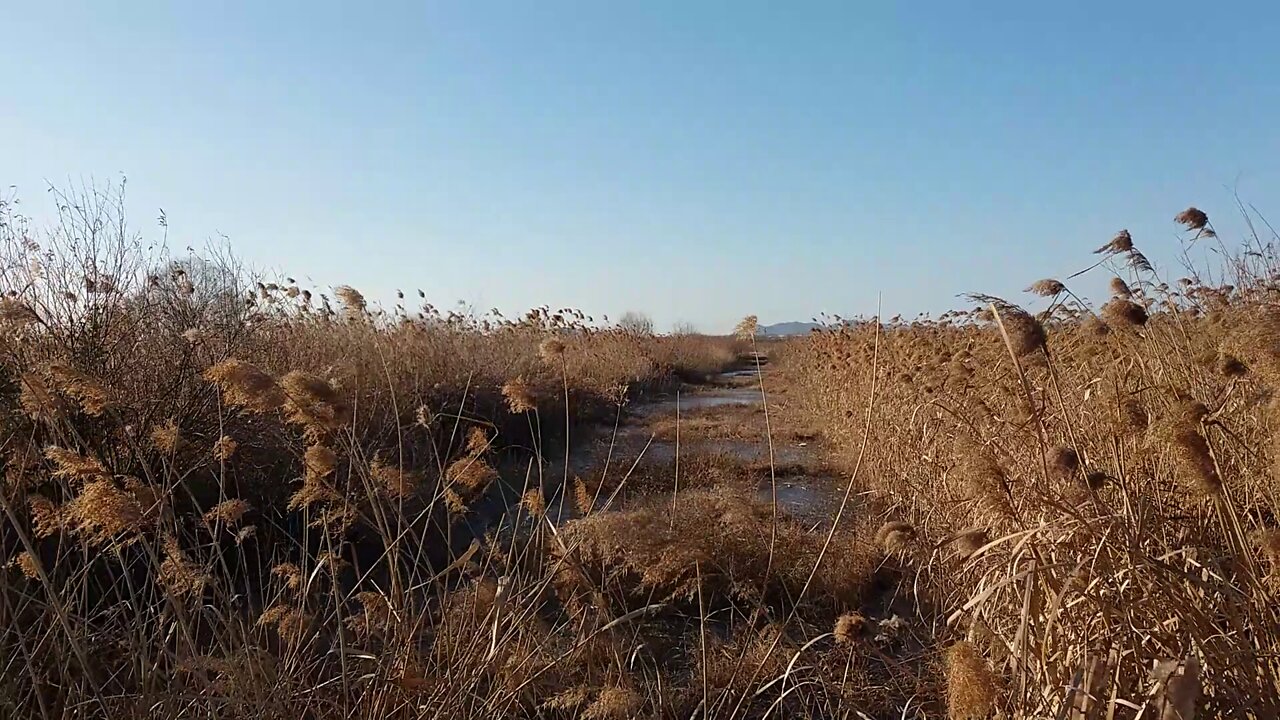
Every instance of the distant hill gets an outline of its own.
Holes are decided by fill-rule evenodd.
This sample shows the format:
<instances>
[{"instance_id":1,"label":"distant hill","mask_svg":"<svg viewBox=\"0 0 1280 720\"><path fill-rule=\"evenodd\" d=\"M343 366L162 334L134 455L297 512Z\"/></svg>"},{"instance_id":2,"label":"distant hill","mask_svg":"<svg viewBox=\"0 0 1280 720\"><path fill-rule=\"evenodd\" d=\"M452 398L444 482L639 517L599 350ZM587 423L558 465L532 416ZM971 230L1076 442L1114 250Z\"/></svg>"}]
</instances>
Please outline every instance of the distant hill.
<instances>
[{"instance_id":1,"label":"distant hill","mask_svg":"<svg viewBox=\"0 0 1280 720\"><path fill-rule=\"evenodd\" d=\"M819 324L811 322L796 322L784 322L761 326L759 332L764 335L783 336L805 334L816 328L820 327Z\"/></svg>"}]
</instances>

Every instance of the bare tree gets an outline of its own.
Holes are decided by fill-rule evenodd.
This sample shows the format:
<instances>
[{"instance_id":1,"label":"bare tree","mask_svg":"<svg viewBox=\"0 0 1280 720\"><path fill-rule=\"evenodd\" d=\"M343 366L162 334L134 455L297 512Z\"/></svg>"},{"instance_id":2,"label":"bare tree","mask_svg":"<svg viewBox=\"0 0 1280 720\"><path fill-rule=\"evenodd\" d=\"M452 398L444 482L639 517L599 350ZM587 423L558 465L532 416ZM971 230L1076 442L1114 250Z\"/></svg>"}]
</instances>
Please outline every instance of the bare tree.
<instances>
[{"instance_id":1,"label":"bare tree","mask_svg":"<svg viewBox=\"0 0 1280 720\"><path fill-rule=\"evenodd\" d=\"M678 336L695 335L700 333L697 328L692 322L686 321L677 321L672 327L672 334Z\"/></svg>"},{"instance_id":2,"label":"bare tree","mask_svg":"<svg viewBox=\"0 0 1280 720\"><path fill-rule=\"evenodd\" d=\"M642 313L634 311L626 311L618 322L619 329L629 333L640 335L652 335L654 331L654 325L652 319Z\"/></svg>"}]
</instances>

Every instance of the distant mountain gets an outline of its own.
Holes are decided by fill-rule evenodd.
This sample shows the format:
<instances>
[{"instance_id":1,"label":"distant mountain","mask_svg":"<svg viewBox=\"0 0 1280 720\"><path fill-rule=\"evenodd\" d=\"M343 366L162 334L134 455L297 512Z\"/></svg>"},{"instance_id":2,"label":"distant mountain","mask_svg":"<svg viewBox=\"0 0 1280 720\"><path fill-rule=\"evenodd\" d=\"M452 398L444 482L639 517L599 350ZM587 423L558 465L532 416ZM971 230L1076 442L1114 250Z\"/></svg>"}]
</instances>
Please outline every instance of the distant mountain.
<instances>
[{"instance_id":1,"label":"distant mountain","mask_svg":"<svg viewBox=\"0 0 1280 720\"><path fill-rule=\"evenodd\" d=\"M783 336L805 334L816 328L821 327L819 324L811 322L796 322L784 322L761 326L759 332L764 335Z\"/></svg>"}]
</instances>

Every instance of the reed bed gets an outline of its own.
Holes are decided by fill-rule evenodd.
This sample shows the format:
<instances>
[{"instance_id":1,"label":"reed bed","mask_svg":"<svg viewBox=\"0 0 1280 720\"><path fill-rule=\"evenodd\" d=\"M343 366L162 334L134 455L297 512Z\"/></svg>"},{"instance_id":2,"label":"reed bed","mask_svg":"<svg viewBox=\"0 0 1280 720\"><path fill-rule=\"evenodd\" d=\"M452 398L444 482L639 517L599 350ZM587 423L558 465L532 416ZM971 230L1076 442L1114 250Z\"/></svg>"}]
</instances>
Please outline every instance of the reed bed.
<instances>
[{"instance_id":1,"label":"reed bed","mask_svg":"<svg viewBox=\"0 0 1280 720\"><path fill-rule=\"evenodd\" d=\"M917 551L917 582L934 602L938 652L944 652L951 717L1073 717L1276 717L1280 709L1280 618L1277 614L1277 479L1280 288L1275 240L1253 235L1230 247L1216 236L1206 214L1192 207L1176 217L1184 229L1182 278L1157 273L1126 230L1101 247L1090 273L1110 273L1110 298L1098 308L1081 301L1071 290L1072 280L1043 279L1026 288L1044 309L1034 313L1007 299L973 294L973 308L933 320L844 322L788 346L778 359L789 366L797 415L820 424L857 470L858 485L885 506L885 517L911 528L909 543ZM1188 259L1204 244L1224 259L1220 267L1198 267Z\"/></svg>"},{"instance_id":2,"label":"reed bed","mask_svg":"<svg viewBox=\"0 0 1280 720\"><path fill-rule=\"evenodd\" d=\"M60 195L57 222L38 228L7 203L0 207L0 453L4 470L0 494L0 717L33 718L931 718L1275 717L1280 711L1277 594L1280 560L1274 456L1280 434L1280 255L1258 236L1229 248L1198 209L1179 214L1187 247L1212 242L1225 261L1169 284L1123 231L1099 249L1091 273L1111 273L1110 299L1095 307L1074 295L1071 278L1038 280L1027 289L1042 311L989 295L937 320L845 321L801 339L765 340L748 317L735 339L653 334L639 321L604 327L577 311L538 308L517 319L437 310L417 292L384 309L353 288L305 289L289 278L253 277L225 253L169 259L129 232L118 193L89 190ZM644 395L714 376L753 350L769 354L771 370L756 374L769 441L792 436L832 448L833 511L816 521L784 513L776 502L779 468L719 455L609 465L575 478L560 464L583 426L613 426ZM705 435L732 438L740 421L707 413Z\"/></svg>"}]
</instances>

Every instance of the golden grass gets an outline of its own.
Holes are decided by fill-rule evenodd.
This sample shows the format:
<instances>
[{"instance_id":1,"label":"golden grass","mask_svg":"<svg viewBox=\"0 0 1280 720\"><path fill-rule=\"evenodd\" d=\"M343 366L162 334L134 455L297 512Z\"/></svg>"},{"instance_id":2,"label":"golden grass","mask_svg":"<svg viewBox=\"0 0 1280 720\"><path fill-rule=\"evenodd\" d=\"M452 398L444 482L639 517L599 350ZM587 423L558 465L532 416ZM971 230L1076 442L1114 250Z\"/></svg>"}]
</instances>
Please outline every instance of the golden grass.
<instances>
[{"instance_id":1,"label":"golden grass","mask_svg":"<svg viewBox=\"0 0 1280 720\"><path fill-rule=\"evenodd\" d=\"M797 418L819 420L858 472L859 484L909 527L927 559L918 580L939 607L937 648L958 637L946 656L951 717L987 717L997 710L1016 717L1105 717L1139 708L1160 717L1275 716L1280 710L1280 627L1275 566L1256 541L1276 531L1278 512L1274 455L1280 433L1273 373L1277 257L1268 247L1249 242L1226 262L1231 286L1208 286L1194 272L1174 290L1152 271L1126 231L1100 250L1117 278L1098 318L1057 281L1040 281L1028 291L1056 299L1037 316L998 298L976 295L977 309L913 323L855 323L820 332L774 352L793 384L790 398ZM1189 211L1178 218L1201 238L1212 235L1203 212ZM885 544L900 544L886 528Z\"/></svg>"},{"instance_id":2,"label":"golden grass","mask_svg":"<svg viewBox=\"0 0 1280 720\"><path fill-rule=\"evenodd\" d=\"M338 304L293 282L253 282L225 255L170 261L120 233L119 206L110 194L94 192L64 201L60 225L35 231L5 204L0 231L6 338L0 349L3 457L0 608L0 717L390 717L534 709L561 689L536 683L537 695L512 683L532 666L511 652L574 641L575 628L538 623L558 561L545 529L527 522L516 535L492 517L494 504L523 493L535 516L545 511L540 472L499 474L499 467L537 465L581 425L616 415L621 405L690 377L714 375L738 357L734 341L687 334L669 337L591 326L579 311L539 308L516 320L440 312L430 305L386 312L348 285L333 290ZM529 570L489 600L495 615L467 634L434 643L472 587L485 587L511 562ZM582 712L601 718L628 712L644 699L616 672L593 678ZM517 627L544 632L524 646L502 640ZM485 655L472 665L453 663L477 646ZM418 696L469 686L465 694L440 692L436 705ZM500 651L504 683L491 678Z\"/></svg>"},{"instance_id":3,"label":"golden grass","mask_svg":"<svg viewBox=\"0 0 1280 720\"><path fill-rule=\"evenodd\" d=\"M1274 717L1280 710L1280 524L1277 509L1280 257L1251 242L1226 260L1230 287L1190 278L1170 289L1124 231L1098 250L1101 268L1121 278L1096 314L1055 278L1030 286L1050 308L1037 314L998 297L974 296L980 307L930 322L850 323L802 338L764 342L752 317L738 326L739 340L594 328L578 311L537 308L518 320L376 305L347 285L327 294L284 282L250 281L225 256L170 262L111 232L68 236L65 227L119 228L110 194L65 201L66 225L42 235L9 214L0 226L0 302L4 478L0 488L0 717L448 718L1069 717ZM622 459L577 478L548 472L582 424L611 424L642 394L726 369L744 349L768 349L768 409L716 408L652 427L662 437L728 441L769 428L775 440L822 437L838 454L838 468L762 466L728 454L694 454L675 462ZM815 523L786 516L758 485L788 475L831 477L836 513ZM1198 242L1217 239L1205 213L1191 209L1177 216Z\"/></svg>"}]
</instances>

